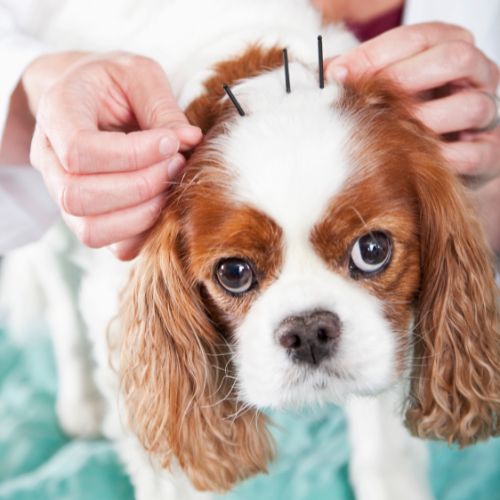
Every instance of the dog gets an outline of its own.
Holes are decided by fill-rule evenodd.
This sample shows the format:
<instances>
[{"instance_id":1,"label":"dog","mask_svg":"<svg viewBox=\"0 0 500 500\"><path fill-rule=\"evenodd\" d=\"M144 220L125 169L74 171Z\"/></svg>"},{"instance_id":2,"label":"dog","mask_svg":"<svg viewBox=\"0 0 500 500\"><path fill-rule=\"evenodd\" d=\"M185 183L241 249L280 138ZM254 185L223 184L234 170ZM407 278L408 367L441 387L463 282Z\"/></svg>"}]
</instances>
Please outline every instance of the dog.
<instances>
[{"instance_id":1,"label":"dog","mask_svg":"<svg viewBox=\"0 0 500 500\"><path fill-rule=\"evenodd\" d=\"M104 251L76 250L76 259L85 270L78 301L68 301L60 261L68 258L64 252L47 252L43 266L35 265L42 284L60 277L61 286L44 287L56 319L64 296L67 320L53 320L60 379L58 414L67 431L80 435L101 432L116 442L139 499L211 497L206 491L225 492L244 479L265 471L275 452L262 408L286 408L331 402L346 405L352 449L351 478L358 499L430 499L425 473L425 451L419 438L441 439L464 446L497 434L500 399L499 314L491 257L480 226L464 190L441 157L438 139L412 116L412 100L390 82L372 77L348 80L344 85L320 81L315 36L322 32L327 56L342 52L356 43L341 27L323 26L318 13L304 0L188 2L141 3L135 6L136 27L119 30L122 3L109 2L98 23L116 22L116 30L100 40L83 29L92 6L69 2L44 30L46 40L79 48L109 48L109 39L156 58L164 67L191 123L201 127L206 137L171 190L167 205L138 258L130 264L116 262ZM87 330L96 363L93 380L89 379L89 357L73 355ZM289 54L290 93L284 75L283 51ZM174 55L165 52L175 41L180 49ZM74 320L82 313L86 326Z\"/></svg>"}]
</instances>

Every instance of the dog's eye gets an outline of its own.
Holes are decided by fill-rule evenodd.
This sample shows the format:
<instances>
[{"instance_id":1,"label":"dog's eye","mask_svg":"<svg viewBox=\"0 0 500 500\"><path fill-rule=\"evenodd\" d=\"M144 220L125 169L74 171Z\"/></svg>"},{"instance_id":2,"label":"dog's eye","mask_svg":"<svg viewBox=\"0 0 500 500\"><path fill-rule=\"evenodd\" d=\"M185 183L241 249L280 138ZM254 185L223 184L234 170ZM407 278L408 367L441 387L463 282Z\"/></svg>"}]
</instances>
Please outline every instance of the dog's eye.
<instances>
[{"instance_id":1,"label":"dog's eye","mask_svg":"<svg viewBox=\"0 0 500 500\"><path fill-rule=\"evenodd\" d=\"M382 232L378 231L369 233L357 239L352 249L350 256L350 268L352 273L359 273L367 275L380 271L386 267L391 257L391 242L389 236Z\"/></svg>"},{"instance_id":2,"label":"dog's eye","mask_svg":"<svg viewBox=\"0 0 500 500\"><path fill-rule=\"evenodd\" d=\"M229 292L233 294L241 294L247 292L254 285L254 274L252 268L248 262L239 258L228 258L218 263L216 270L216 277L222 287Z\"/></svg>"}]
</instances>

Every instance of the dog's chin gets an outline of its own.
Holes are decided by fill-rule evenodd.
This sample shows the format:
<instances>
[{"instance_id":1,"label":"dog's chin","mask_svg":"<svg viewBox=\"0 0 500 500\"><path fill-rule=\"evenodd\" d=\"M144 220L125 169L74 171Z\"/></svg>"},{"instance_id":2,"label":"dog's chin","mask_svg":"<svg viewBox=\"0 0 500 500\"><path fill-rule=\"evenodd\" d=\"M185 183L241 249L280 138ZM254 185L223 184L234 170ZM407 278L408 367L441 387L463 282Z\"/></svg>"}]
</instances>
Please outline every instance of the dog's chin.
<instances>
[{"instance_id":1,"label":"dog's chin","mask_svg":"<svg viewBox=\"0 0 500 500\"><path fill-rule=\"evenodd\" d=\"M327 404L343 405L352 396L375 396L391 388L395 382L394 380L377 383L365 380L346 371L342 371L331 366L326 365L316 368L293 366L281 377L281 382L275 384L273 388L268 384L256 384L254 380L247 383L243 380L239 386L239 396L241 400L250 405L262 409L299 409L304 407L319 406Z\"/></svg>"}]
</instances>

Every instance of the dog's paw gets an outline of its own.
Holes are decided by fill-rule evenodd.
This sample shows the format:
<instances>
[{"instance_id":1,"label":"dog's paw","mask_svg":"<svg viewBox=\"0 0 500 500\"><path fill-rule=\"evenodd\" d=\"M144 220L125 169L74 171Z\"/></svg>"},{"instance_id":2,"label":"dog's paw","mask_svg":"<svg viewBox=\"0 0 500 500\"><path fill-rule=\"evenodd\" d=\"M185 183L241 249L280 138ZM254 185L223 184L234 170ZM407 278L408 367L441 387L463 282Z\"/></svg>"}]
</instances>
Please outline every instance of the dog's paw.
<instances>
[{"instance_id":1,"label":"dog's paw","mask_svg":"<svg viewBox=\"0 0 500 500\"><path fill-rule=\"evenodd\" d=\"M78 397L59 397L57 402L56 409L60 425L65 433L72 437L89 438L99 437L102 433L103 407L103 403L101 399L98 395L87 395Z\"/></svg>"}]
</instances>

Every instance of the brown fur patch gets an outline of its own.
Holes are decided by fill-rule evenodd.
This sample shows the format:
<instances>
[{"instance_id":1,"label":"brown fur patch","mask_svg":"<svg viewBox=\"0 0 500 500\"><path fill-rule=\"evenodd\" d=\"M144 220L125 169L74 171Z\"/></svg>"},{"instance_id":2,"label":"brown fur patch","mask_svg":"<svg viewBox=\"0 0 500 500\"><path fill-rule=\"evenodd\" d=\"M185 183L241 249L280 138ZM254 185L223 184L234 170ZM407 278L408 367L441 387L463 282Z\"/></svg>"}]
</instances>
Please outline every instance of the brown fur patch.
<instances>
[{"instance_id":1,"label":"brown fur patch","mask_svg":"<svg viewBox=\"0 0 500 500\"><path fill-rule=\"evenodd\" d=\"M412 205L412 197L404 198L408 190L406 185L399 189L383 173L371 177L367 177L351 185L332 201L328 214L312 231L311 240L317 252L332 270L348 279L356 279L359 285L365 288L373 295L377 296L384 305L384 311L398 337L398 371L403 371L408 345L408 330L420 284L420 272L419 241L417 233L418 212ZM372 231L384 231L392 240L392 251L391 260L387 268L368 277L351 277L349 268L350 254L355 241L360 237Z\"/></svg>"},{"instance_id":2,"label":"brown fur patch","mask_svg":"<svg viewBox=\"0 0 500 500\"><path fill-rule=\"evenodd\" d=\"M415 339L411 394L408 404L407 421L410 430L419 436L444 439L466 445L499 433L500 395L500 336L497 288L495 284L491 256L481 227L463 187L444 162L436 137L411 115L412 102L390 82L363 79L347 83L339 109L356 122L357 130L350 143L352 161L357 167L349 184L332 207L329 215L311 236L321 255L334 265L347 260L350 242L368 228L388 230L396 245L391 264L386 270L370 279L357 280L385 302L387 315L399 331L408 323L410 312L415 314ZM336 244L330 245L324 235L332 233L334 227L336 232L332 237Z\"/></svg>"},{"instance_id":3,"label":"brown fur patch","mask_svg":"<svg viewBox=\"0 0 500 500\"><path fill-rule=\"evenodd\" d=\"M231 60L218 63L214 68L214 75L204 83L205 92L191 103L185 111L189 122L200 127L205 134L217 121L224 109L221 99L225 94L223 88L224 84L232 85L243 78L248 78L279 67L282 63L282 49L276 48L265 49L258 45L250 45L242 55ZM225 105L232 106L229 102Z\"/></svg>"},{"instance_id":4,"label":"brown fur patch","mask_svg":"<svg viewBox=\"0 0 500 500\"><path fill-rule=\"evenodd\" d=\"M244 256L250 260L258 274L260 291L272 280L281 263L281 231L268 217L249 206L238 205L225 196L228 176L220 159L214 158L210 149L211 140L223 131L222 120L231 114L230 103L219 104L223 93L222 84L258 74L279 65L278 48L268 51L252 46L241 58L219 64L213 78L206 82L206 92L187 109L190 120L202 127L207 136L191 157L179 185L172 191L166 209L149 237L122 299L123 339L121 349L120 375L131 427L147 451L158 457L164 467L169 467L174 456L196 488L222 492L248 477L265 471L274 453L272 439L266 428L267 418L255 409L242 406L235 393L233 368L231 364L229 325L239 321L257 295L257 291L242 298L230 297L214 282L213 265L224 256Z\"/></svg>"},{"instance_id":5,"label":"brown fur patch","mask_svg":"<svg viewBox=\"0 0 500 500\"><path fill-rule=\"evenodd\" d=\"M355 132L348 147L354 171L340 194L333 199L325 217L312 231L311 240L317 251L332 269L350 279L349 260L353 244L360 237L372 231L383 231L392 238L392 260L386 269L369 277L358 277L357 282L381 300L385 308L385 314L398 334L398 367L400 371L404 368L408 350L408 330L419 288L420 276L419 211L413 171L424 159L412 154L414 150L410 144L421 150L437 147L429 139L429 133L422 134L419 126L415 123L415 129L421 132L417 136L407 123L412 122L407 98L386 83L371 80L354 82L347 85L340 102L336 104L337 109L355 123Z\"/></svg>"},{"instance_id":6,"label":"brown fur patch","mask_svg":"<svg viewBox=\"0 0 500 500\"><path fill-rule=\"evenodd\" d=\"M277 277L282 261L282 230L272 219L255 208L245 204L240 204L228 197L227 190L232 178L223 165L213 159L207 162L206 146L201 146L194 154L189 164L183 184L188 187L181 196L178 205L182 207L182 212L188 215L183 222L187 252L189 253L192 270L198 281L203 284L214 304L218 306L217 317L224 317L227 323L234 326L240 322L257 296ZM242 297L234 297L228 294L219 286L214 278L214 268L219 260L231 257L244 258L250 262L256 275L257 286Z\"/></svg>"},{"instance_id":7,"label":"brown fur patch","mask_svg":"<svg viewBox=\"0 0 500 500\"><path fill-rule=\"evenodd\" d=\"M207 92L188 109L190 119L208 132L204 144L193 153L182 181L171 194L168 206L150 236L123 296L120 316L123 323L120 376L131 427L145 448L167 467L174 456L197 488L225 492L237 482L265 470L273 455L272 439L266 429L266 418L255 409L243 407L235 392L226 323L237 322L245 313L253 296L241 300L226 297L212 279L213 263L220 257L238 254L250 258L259 272L261 287L267 286L281 267L281 231L268 217L251 207L238 205L225 195L228 173L210 149L210 140L219 134L230 103L219 104L223 85L280 65L282 52L254 47L243 58L220 65L206 87ZM411 117L409 101L396 89L384 82L364 80L348 83L339 107L359 125L351 145L352 160L358 167L345 191L333 202L327 218L319 223L310 237L318 252L336 271L345 273L351 242L367 229L387 229L396 244L391 266L375 279L357 281L383 300L392 325L406 326L411 310L416 318L412 389L407 415L407 424L416 435L466 443L498 433L500 406L500 348L495 286L484 237L458 182L446 168L433 135Z\"/></svg>"}]
</instances>

